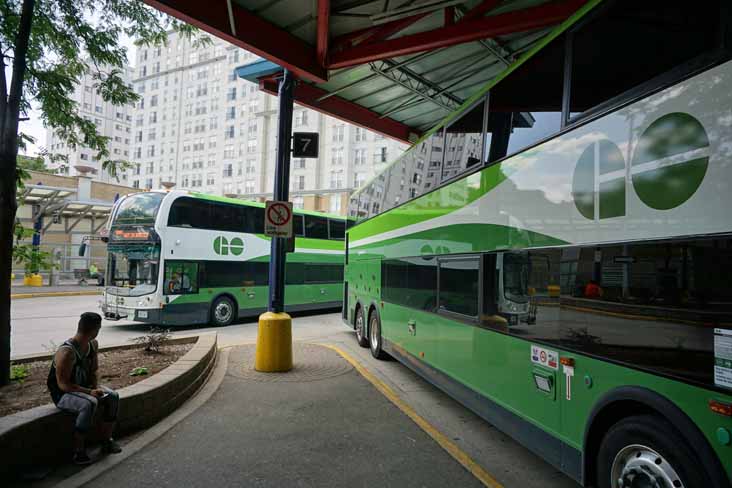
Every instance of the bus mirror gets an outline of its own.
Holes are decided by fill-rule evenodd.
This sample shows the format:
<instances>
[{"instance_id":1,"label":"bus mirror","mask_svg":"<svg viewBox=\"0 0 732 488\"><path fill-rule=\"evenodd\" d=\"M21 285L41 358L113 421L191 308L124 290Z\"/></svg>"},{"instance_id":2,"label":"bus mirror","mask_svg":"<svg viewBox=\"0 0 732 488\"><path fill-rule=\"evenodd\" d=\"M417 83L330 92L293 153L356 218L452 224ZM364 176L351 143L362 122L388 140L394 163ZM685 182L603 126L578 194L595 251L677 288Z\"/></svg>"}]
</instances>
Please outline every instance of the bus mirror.
<instances>
[{"instance_id":1,"label":"bus mirror","mask_svg":"<svg viewBox=\"0 0 732 488\"><path fill-rule=\"evenodd\" d=\"M87 244L84 242L80 244L78 254L81 257L85 256Z\"/></svg>"}]
</instances>

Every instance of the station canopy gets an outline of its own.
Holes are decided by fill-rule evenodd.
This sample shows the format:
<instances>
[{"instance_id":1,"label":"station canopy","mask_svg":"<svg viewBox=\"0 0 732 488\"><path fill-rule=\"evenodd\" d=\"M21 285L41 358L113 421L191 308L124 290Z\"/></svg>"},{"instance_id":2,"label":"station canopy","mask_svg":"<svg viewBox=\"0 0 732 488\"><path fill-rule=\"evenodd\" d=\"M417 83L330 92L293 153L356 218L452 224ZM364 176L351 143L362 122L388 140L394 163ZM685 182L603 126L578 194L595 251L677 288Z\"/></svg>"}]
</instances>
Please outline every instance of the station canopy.
<instances>
[{"instance_id":1,"label":"station canopy","mask_svg":"<svg viewBox=\"0 0 732 488\"><path fill-rule=\"evenodd\" d=\"M84 219L91 219L92 233L97 233L109 217L113 204L108 202L96 200L83 200L77 199L77 193L76 189L64 187L55 187L38 184L26 184L24 188L19 194L19 198L24 204L32 206L32 221L36 224L39 220L43 223L42 232L46 232L53 223L64 223L65 232L70 232Z\"/></svg>"},{"instance_id":2,"label":"station canopy","mask_svg":"<svg viewBox=\"0 0 732 488\"><path fill-rule=\"evenodd\" d=\"M404 142L412 142L460 106L479 89L498 77L521 56L542 43L553 29L583 7L597 4L592 0L217 0L208 3L194 0L144 0L150 5L292 71L300 80L295 90L295 101L300 104ZM278 72L257 78L262 90L276 95Z\"/></svg>"}]
</instances>

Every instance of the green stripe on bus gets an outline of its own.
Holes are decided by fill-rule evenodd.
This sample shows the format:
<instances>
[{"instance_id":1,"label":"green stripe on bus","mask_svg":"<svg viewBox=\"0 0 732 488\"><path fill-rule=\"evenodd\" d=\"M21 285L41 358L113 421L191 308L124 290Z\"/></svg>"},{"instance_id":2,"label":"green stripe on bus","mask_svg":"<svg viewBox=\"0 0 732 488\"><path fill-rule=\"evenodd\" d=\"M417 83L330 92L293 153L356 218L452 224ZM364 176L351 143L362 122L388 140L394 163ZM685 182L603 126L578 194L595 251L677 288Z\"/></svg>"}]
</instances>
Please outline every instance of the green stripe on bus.
<instances>
[{"instance_id":1,"label":"green stripe on bus","mask_svg":"<svg viewBox=\"0 0 732 488\"><path fill-rule=\"evenodd\" d=\"M536 232L512 227L494 224L455 224L426 230L362 246L354 246L353 251L371 251L375 254L381 254L385 257L396 257L410 255L440 255L460 253L483 252L506 248L506 243L510 243L510 248L517 249L532 247L544 247L568 244L566 241ZM413 252L405 252L405 246L414 246ZM391 249L399 247L399 252L391 252Z\"/></svg>"}]
</instances>

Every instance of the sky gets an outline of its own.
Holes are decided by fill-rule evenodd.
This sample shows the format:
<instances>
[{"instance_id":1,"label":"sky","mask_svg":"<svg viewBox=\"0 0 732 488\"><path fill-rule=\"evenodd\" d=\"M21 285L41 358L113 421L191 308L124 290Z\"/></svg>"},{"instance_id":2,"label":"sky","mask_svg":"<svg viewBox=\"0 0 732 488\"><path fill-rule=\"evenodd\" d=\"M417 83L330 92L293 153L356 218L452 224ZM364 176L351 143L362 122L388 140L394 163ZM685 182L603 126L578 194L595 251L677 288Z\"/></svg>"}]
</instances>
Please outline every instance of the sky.
<instances>
[{"instance_id":1,"label":"sky","mask_svg":"<svg viewBox=\"0 0 732 488\"><path fill-rule=\"evenodd\" d=\"M21 153L33 156L39 152L40 148L45 147L46 143L46 131L42 121L41 113L36 104L33 104L33 110L28 114L29 120L20 123L19 131L35 138L36 140L34 144L28 144L26 150ZM136 48L131 38L124 36L120 42L128 49L128 59L131 63L135 58L136 52ZM10 67L6 67L6 78L9 84L11 76L11 72Z\"/></svg>"}]
</instances>

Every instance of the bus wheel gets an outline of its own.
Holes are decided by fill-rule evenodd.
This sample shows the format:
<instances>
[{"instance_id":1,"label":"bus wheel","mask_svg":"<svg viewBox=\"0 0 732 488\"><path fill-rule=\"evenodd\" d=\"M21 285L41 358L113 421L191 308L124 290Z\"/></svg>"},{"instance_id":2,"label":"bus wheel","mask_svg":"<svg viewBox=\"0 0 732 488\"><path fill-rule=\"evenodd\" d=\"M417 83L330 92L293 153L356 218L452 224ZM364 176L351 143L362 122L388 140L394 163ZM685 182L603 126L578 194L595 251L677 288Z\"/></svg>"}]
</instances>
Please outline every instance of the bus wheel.
<instances>
[{"instance_id":1,"label":"bus wheel","mask_svg":"<svg viewBox=\"0 0 732 488\"><path fill-rule=\"evenodd\" d=\"M223 296L216 299L212 306L211 313L211 324L214 326L222 327L230 325L233 322L235 313L235 306L232 300L225 296Z\"/></svg>"},{"instance_id":2,"label":"bus wheel","mask_svg":"<svg viewBox=\"0 0 732 488\"><path fill-rule=\"evenodd\" d=\"M386 354L382 349L382 341L380 321L376 313L375 312L371 314L369 328L369 344L371 353L374 358L381 359L385 359Z\"/></svg>"},{"instance_id":3,"label":"bus wheel","mask_svg":"<svg viewBox=\"0 0 732 488\"><path fill-rule=\"evenodd\" d=\"M713 485L704 472L693 451L689 449L687 441L666 421L654 415L641 415L627 418L612 426L605 436L600 447L597 460L597 487L602 488L654 487L661 488L688 488Z\"/></svg>"},{"instance_id":4,"label":"bus wheel","mask_svg":"<svg viewBox=\"0 0 732 488\"><path fill-rule=\"evenodd\" d=\"M358 342L359 346L364 347L369 347L369 342L365 333L365 321L364 317L363 308L359 307L356 313L355 326L356 337Z\"/></svg>"}]
</instances>

